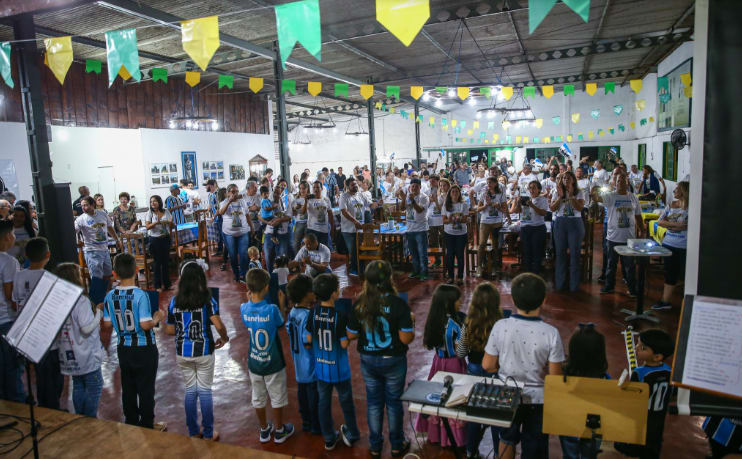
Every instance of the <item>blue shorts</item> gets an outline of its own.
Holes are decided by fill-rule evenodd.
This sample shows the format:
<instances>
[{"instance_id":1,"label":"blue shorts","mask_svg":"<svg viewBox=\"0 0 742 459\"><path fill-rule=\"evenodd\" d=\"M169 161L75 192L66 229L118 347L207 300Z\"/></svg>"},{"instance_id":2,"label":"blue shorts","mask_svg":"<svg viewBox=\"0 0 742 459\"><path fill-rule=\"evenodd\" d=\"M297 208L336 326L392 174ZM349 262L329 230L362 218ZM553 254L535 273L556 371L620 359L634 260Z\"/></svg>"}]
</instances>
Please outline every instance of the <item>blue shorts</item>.
<instances>
[{"instance_id":1,"label":"blue shorts","mask_svg":"<svg viewBox=\"0 0 742 459\"><path fill-rule=\"evenodd\" d=\"M84 252L85 259L91 278L96 277L100 278L111 277L112 275L112 264L110 255L108 251L103 251L95 250L93 251L88 251Z\"/></svg>"}]
</instances>

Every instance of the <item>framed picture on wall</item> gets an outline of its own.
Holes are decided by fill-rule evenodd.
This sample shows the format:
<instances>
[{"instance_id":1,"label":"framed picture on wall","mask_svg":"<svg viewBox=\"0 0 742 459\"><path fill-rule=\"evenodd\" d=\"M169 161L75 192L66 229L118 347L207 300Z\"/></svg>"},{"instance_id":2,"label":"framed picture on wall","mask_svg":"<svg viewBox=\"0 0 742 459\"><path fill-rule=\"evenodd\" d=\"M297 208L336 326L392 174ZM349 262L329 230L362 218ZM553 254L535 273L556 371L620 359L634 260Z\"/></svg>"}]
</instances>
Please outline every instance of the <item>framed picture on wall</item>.
<instances>
[{"instance_id":1,"label":"framed picture on wall","mask_svg":"<svg viewBox=\"0 0 742 459\"><path fill-rule=\"evenodd\" d=\"M192 181L194 185L194 189L198 187L197 173L197 169L196 152L190 151L185 152L181 152L182 174L183 179L187 180Z\"/></svg>"},{"instance_id":2,"label":"framed picture on wall","mask_svg":"<svg viewBox=\"0 0 742 459\"><path fill-rule=\"evenodd\" d=\"M240 165L230 164L229 166L230 180L234 181L235 180L245 180L245 171L244 166Z\"/></svg>"},{"instance_id":3,"label":"framed picture on wall","mask_svg":"<svg viewBox=\"0 0 742 459\"><path fill-rule=\"evenodd\" d=\"M151 177L151 187L165 187L172 183L177 183L177 163L151 163L150 169Z\"/></svg>"},{"instance_id":4,"label":"framed picture on wall","mask_svg":"<svg viewBox=\"0 0 742 459\"><path fill-rule=\"evenodd\" d=\"M692 74L692 58L690 58L668 73L664 76L658 77L657 82L658 131L672 130L677 128L690 127L691 123L691 107L692 99L686 96L686 88L682 81L681 75L688 74Z\"/></svg>"}]
</instances>

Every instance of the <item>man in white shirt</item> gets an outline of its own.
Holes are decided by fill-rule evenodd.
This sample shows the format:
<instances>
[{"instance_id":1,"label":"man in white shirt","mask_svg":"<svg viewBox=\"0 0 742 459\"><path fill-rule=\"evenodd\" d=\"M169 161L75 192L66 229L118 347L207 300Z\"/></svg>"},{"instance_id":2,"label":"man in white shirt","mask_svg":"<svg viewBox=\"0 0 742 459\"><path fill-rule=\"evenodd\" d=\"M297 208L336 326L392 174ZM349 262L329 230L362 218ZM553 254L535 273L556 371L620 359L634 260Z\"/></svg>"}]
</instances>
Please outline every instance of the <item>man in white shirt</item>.
<instances>
[{"instance_id":1,"label":"man in white shirt","mask_svg":"<svg viewBox=\"0 0 742 459\"><path fill-rule=\"evenodd\" d=\"M603 168L603 162L597 159L594 163L595 170L592 176L592 186L603 186L607 184L610 179L610 175L608 171Z\"/></svg>"},{"instance_id":2,"label":"man in white shirt","mask_svg":"<svg viewBox=\"0 0 742 459\"><path fill-rule=\"evenodd\" d=\"M246 188L246 192L243 196L244 201L248 207L250 219L254 222L258 222L257 213L260 209L261 198L258 192L257 180L252 178L247 181ZM249 246L261 246L260 242L262 238L262 230L260 224L255 224L255 231L250 231L250 241Z\"/></svg>"},{"instance_id":3,"label":"man in white shirt","mask_svg":"<svg viewBox=\"0 0 742 459\"><path fill-rule=\"evenodd\" d=\"M498 185L496 177L489 177L486 182L486 187L480 193L477 199L478 205L477 210L480 216L479 233L478 258L479 267L477 266L476 276L480 278L485 267L487 242L491 235L494 252L494 260L490 260L490 265L495 269L495 260L499 261L499 232L503 224L504 219L510 220L505 195Z\"/></svg>"},{"instance_id":4,"label":"man in white shirt","mask_svg":"<svg viewBox=\"0 0 742 459\"><path fill-rule=\"evenodd\" d=\"M312 233L307 233L304 238L304 244L297 254L294 260L289 263L290 270L300 267L304 270L305 274L311 277L315 277L320 274L327 272L331 272L329 268L331 253L327 246L318 242L316 235Z\"/></svg>"},{"instance_id":5,"label":"man in white shirt","mask_svg":"<svg viewBox=\"0 0 742 459\"><path fill-rule=\"evenodd\" d=\"M638 166L636 164L632 164L630 169L629 176L630 182L632 185L635 193L638 193L640 187L643 180L643 173L638 170Z\"/></svg>"},{"instance_id":6,"label":"man in white shirt","mask_svg":"<svg viewBox=\"0 0 742 459\"><path fill-rule=\"evenodd\" d=\"M84 243L83 253L91 278L97 277L108 282L112 275L112 265L108 245L107 235L111 236L116 242L120 249L121 245L112 222L104 211L96 209L95 200L89 196L82 198L81 204L83 212L74 222L75 231L81 235Z\"/></svg>"},{"instance_id":7,"label":"man in white shirt","mask_svg":"<svg viewBox=\"0 0 742 459\"><path fill-rule=\"evenodd\" d=\"M528 162L518 174L517 183L518 181L518 188L521 195L528 196L528 184L533 181L538 181L538 176L532 172L532 167Z\"/></svg>"},{"instance_id":8,"label":"man in white shirt","mask_svg":"<svg viewBox=\"0 0 742 459\"><path fill-rule=\"evenodd\" d=\"M358 184L355 178L351 177L346 179L345 186L345 192L340 196L339 203L341 226L341 231L350 259L350 269L349 274L358 276L359 270L356 247L356 241L357 231L363 227L364 215L365 208L376 209L377 203L368 201L365 194L358 192Z\"/></svg>"},{"instance_id":9,"label":"man in white shirt","mask_svg":"<svg viewBox=\"0 0 742 459\"><path fill-rule=\"evenodd\" d=\"M641 236L643 225L640 205L638 199L634 194L629 192L629 180L627 175L621 174L616 178L616 192L598 193L597 189L593 194L593 199L604 204L607 217L607 249L608 263L604 288L600 289L602 294L613 293L615 288L616 271L618 264L619 256L615 251L615 246L627 244L627 240ZM634 258L620 256L621 262L628 286L630 296L636 296L634 268Z\"/></svg>"},{"instance_id":10,"label":"man in white shirt","mask_svg":"<svg viewBox=\"0 0 742 459\"><path fill-rule=\"evenodd\" d=\"M187 185L184 190L188 197L187 206L185 211L186 215L191 215L194 211L199 209L201 201L199 194L194 188L194 183L189 180Z\"/></svg>"},{"instance_id":11,"label":"man in white shirt","mask_svg":"<svg viewBox=\"0 0 742 459\"><path fill-rule=\"evenodd\" d=\"M585 191L585 196L588 196L585 203L586 208L590 203L589 195L591 186L590 180L584 176L584 170L578 167L575 171L577 181L577 185L578 189Z\"/></svg>"},{"instance_id":12,"label":"man in white shirt","mask_svg":"<svg viewBox=\"0 0 742 459\"><path fill-rule=\"evenodd\" d=\"M551 201L553 193L556 189L557 185L557 177L559 173L559 166L555 163L550 163L548 171L549 176L541 181L542 195L546 197L549 203Z\"/></svg>"},{"instance_id":13,"label":"man in white shirt","mask_svg":"<svg viewBox=\"0 0 742 459\"><path fill-rule=\"evenodd\" d=\"M406 214L406 219L407 229L406 234L408 246L411 256L413 268L413 272L409 275L409 278L419 277L422 281L427 280L428 272L428 223L427 216L429 203L429 199L427 195L421 192L421 181L417 178L413 178L410 183L408 192L401 191L400 198L404 203Z\"/></svg>"}]
</instances>

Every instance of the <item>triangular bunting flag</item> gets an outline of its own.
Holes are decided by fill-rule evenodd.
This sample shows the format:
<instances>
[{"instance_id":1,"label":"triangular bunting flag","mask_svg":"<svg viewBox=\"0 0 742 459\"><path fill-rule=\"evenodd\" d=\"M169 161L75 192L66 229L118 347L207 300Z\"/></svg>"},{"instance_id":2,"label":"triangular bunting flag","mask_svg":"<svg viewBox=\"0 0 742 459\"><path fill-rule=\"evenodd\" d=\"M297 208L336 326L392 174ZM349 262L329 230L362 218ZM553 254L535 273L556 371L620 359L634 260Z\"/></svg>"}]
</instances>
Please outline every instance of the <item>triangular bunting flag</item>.
<instances>
[{"instance_id":1,"label":"triangular bunting flag","mask_svg":"<svg viewBox=\"0 0 742 459\"><path fill-rule=\"evenodd\" d=\"M594 132L592 131L588 131L588 137L589 139L593 139L594 135Z\"/></svg>"},{"instance_id":2,"label":"triangular bunting flag","mask_svg":"<svg viewBox=\"0 0 742 459\"><path fill-rule=\"evenodd\" d=\"M506 136L506 142L507 144L511 144L512 143L511 136L507 135L509 136Z\"/></svg>"},{"instance_id":3,"label":"triangular bunting flag","mask_svg":"<svg viewBox=\"0 0 742 459\"><path fill-rule=\"evenodd\" d=\"M611 135L613 135L615 131L615 129L614 128L610 128L609 131Z\"/></svg>"},{"instance_id":4,"label":"triangular bunting flag","mask_svg":"<svg viewBox=\"0 0 742 459\"><path fill-rule=\"evenodd\" d=\"M654 117L649 116L651 117L649 117L649 121L650 123L654 122Z\"/></svg>"},{"instance_id":5,"label":"triangular bunting flag","mask_svg":"<svg viewBox=\"0 0 742 459\"><path fill-rule=\"evenodd\" d=\"M520 136L516 136L515 138L515 142L516 144L520 144L521 142L522 137Z\"/></svg>"},{"instance_id":6,"label":"triangular bunting flag","mask_svg":"<svg viewBox=\"0 0 742 459\"><path fill-rule=\"evenodd\" d=\"M435 87L436 93L437 91L440 95L444 95L447 93L448 89L447 87L443 87L437 86L439 87Z\"/></svg>"},{"instance_id":7,"label":"triangular bunting flag","mask_svg":"<svg viewBox=\"0 0 742 459\"><path fill-rule=\"evenodd\" d=\"M629 124L631 129L634 129L635 127L635 122L633 121L632 120Z\"/></svg>"},{"instance_id":8,"label":"triangular bunting flag","mask_svg":"<svg viewBox=\"0 0 742 459\"><path fill-rule=\"evenodd\" d=\"M452 127L456 127L458 123L459 122L455 119L453 119L451 123Z\"/></svg>"},{"instance_id":9,"label":"triangular bunting flag","mask_svg":"<svg viewBox=\"0 0 742 459\"><path fill-rule=\"evenodd\" d=\"M460 99L463 100L467 99L469 97L470 89L469 87L458 87L457 90L457 94Z\"/></svg>"},{"instance_id":10,"label":"triangular bunting flag","mask_svg":"<svg viewBox=\"0 0 742 459\"><path fill-rule=\"evenodd\" d=\"M431 116L430 118L429 116L429 125L430 127L434 127L435 125L435 118Z\"/></svg>"},{"instance_id":11,"label":"triangular bunting flag","mask_svg":"<svg viewBox=\"0 0 742 459\"><path fill-rule=\"evenodd\" d=\"M480 126L480 122L478 121L474 121L473 123L473 127L474 129L478 129Z\"/></svg>"},{"instance_id":12,"label":"triangular bunting flag","mask_svg":"<svg viewBox=\"0 0 742 459\"><path fill-rule=\"evenodd\" d=\"M615 93L615 82L606 82L604 88L604 93L606 94L611 93Z\"/></svg>"},{"instance_id":13,"label":"triangular bunting flag","mask_svg":"<svg viewBox=\"0 0 742 459\"><path fill-rule=\"evenodd\" d=\"M554 89L553 85L549 85L547 86L542 86L542 91L544 96L548 99L552 97L554 93Z\"/></svg>"},{"instance_id":14,"label":"triangular bunting flag","mask_svg":"<svg viewBox=\"0 0 742 459\"><path fill-rule=\"evenodd\" d=\"M44 42L46 50L46 64L52 71L59 82L63 85L66 75L73 60L73 53L71 36L65 36L67 37L46 38Z\"/></svg>"},{"instance_id":15,"label":"triangular bunting flag","mask_svg":"<svg viewBox=\"0 0 742 459\"><path fill-rule=\"evenodd\" d=\"M296 95L296 81L294 80L281 80L281 94L285 94L288 90L292 95Z\"/></svg>"},{"instance_id":16,"label":"triangular bunting flag","mask_svg":"<svg viewBox=\"0 0 742 459\"><path fill-rule=\"evenodd\" d=\"M563 92L565 96L570 95L574 95L575 91L574 85L570 84L566 85L564 85Z\"/></svg>"},{"instance_id":17,"label":"triangular bunting flag","mask_svg":"<svg viewBox=\"0 0 742 459\"><path fill-rule=\"evenodd\" d=\"M643 126L647 124L647 120L648 119L644 118L640 120L640 126Z\"/></svg>"},{"instance_id":18,"label":"triangular bunting flag","mask_svg":"<svg viewBox=\"0 0 742 459\"><path fill-rule=\"evenodd\" d=\"M394 114L395 112L395 107L389 107L389 112L390 114Z\"/></svg>"},{"instance_id":19,"label":"triangular bunting flag","mask_svg":"<svg viewBox=\"0 0 742 459\"><path fill-rule=\"evenodd\" d=\"M598 120L600 116L600 110L598 109L596 109L591 111L591 115L593 119Z\"/></svg>"},{"instance_id":20,"label":"triangular bunting flag","mask_svg":"<svg viewBox=\"0 0 742 459\"><path fill-rule=\"evenodd\" d=\"M410 95L416 100L418 100L422 95L424 91L423 87L421 86L411 86L410 89Z\"/></svg>"},{"instance_id":21,"label":"triangular bunting flag","mask_svg":"<svg viewBox=\"0 0 742 459\"><path fill-rule=\"evenodd\" d=\"M317 82L311 81L307 83L307 92L311 95L316 97L322 90L322 82Z\"/></svg>"},{"instance_id":22,"label":"triangular bunting flag","mask_svg":"<svg viewBox=\"0 0 742 459\"><path fill-rule=\"evenodd\" d=\"M337 97L348 97L349 91L349 84L345 83L335 83L334 88L334 95Z\"/></svg>"},{"instance_id":23,"label":"triangular bunting flag","mask_svg":"<svg viewBox=\"0 0 742 459\"><path fill-rule=\"evenodd\" d=\"M636 80L630 80L630 86L633 91L637 94L642 90L643 84L642 80L638 79L634 79Z\"/></svg>"},{"instance_id":24,"label":"triangular bunting flag","mask_svg":"<svg viewBox=\"0 0 742 459\"><path fill-rule=\"evenodd\" d=\"M14 82L12 78L11 63L11 44L8 42L2 42L0 45L0 74L5 82L10 88L14 88Z\"/></svg>"},{"instance_id":25,"label":"triangular bunting flag","mask_svg":"<svg viewBox=\"0 0 742 459\"><path fill-rule=\"evenodd\" d=\"M583 135L582 133L578 133L578 138L577 136L578 141L582 141L583 139Z\"/></svg>"},{"instance_id":26,"label":"triangular bunting flag","mask_svg":"<svg viewBox=\"0 0 742 459\"><path fill-rule=\"evenodd\" d=\"M523 137L523 143L525 144L529 143L529 137Z\"/></svg>"},{"instance_id":27,"label":"triangular bunting flag","mask_svg":"<svg viewBox=\"0 0 742 459\"><path fill-rule=\"evenodd\" d=\"M101 75L100 74L102 70L102 65L101 61L90 59L86 59L86 64L85 73L89 73L93 72L99 75Z\"/></svg>"},{"instance_id":28,"label":"triangular bunting flag","mask_svg":"<svg viewBox=\"0 0 742 459\"><path fill-rule=\"evenodd\" d=\"M386 96L389 98L395 98L398 102L400 99L400 87L398 86L387 86L386 91Z\"/></svg>"},{"instance_id":29,"label":"triangular bunting flag","mask_svg":"<svg viewBox=\"0 0 742 459\"><path fill-rule=\"evenodd\" d=\"M139 66L139 59L137 47L137 40L136 29L121 30L108 32L105 35L107 58L107 65L109 77L109 87L110 87L121 69L125 68L128 74L134 77L136 81L141 81L141 74Z\"/></svg>"},{"instance_id":30,"label":"triangular bunting flag","mask_svg":"<svg viewBox=\"0 0 742 459\"><path fill-rule=\"evenodd\" d=\"M152 68L151 71L152 81L154 82L161 81L165 83L169 82L168 81L168 73L167 69L161 68Z\"/></svg>"},{"instance_id":31,"label":"triangular bunting flag","mask_svg":"<svg viewBox=\"0 0 742 459\"><path fill-rule=\"evenodd\" d=\"M619 123L618 128L621 132L624 132L625 130L625 126L622 124L620 124Z\"/></svg>"},{"instance_id":32,"label":"triangular bunting flag","mask_svg":"<svg viewBox=\"0 0 742 459\"><path fill-rule=\"evenodd\" d=\"M409 46L430 17L430 11L429 0L376 0L376 20L386 28L406 46Z\"/></svg>"},{"instance_id":33,"label":"triangular bunting flag","mask_svg":"<svg viewBox=\"0 0 742 459\"><path fill-rule=\"evenodd\" d=\"M507 130L508 129L511 127L511 123L508 121L503 121L502 123L502 127Z\"/></svg>"},{"instance_id":34,"label":"triangular bunting flag","mask_svg":"<svg viewBox=\"0 0 742 459\"><path fill-rule=\"evenodd\" d=\"M543 120L542 118L538 118L537 120L536 118L534 122L536 127L540 129L543 125Z\"/></svg>"},{"instance_id":35,"label":"triangular bunting flag","mask_svg":"<svg viewBox=\"0 0 742 459\"><path fill-rule=\"evenodd\" d=\"M580 113L572 113L571 115L571 119L572 123L576 124L579 123L580 119Z\"/></svg>"},{"instance_id":36,"label":"triangular bunting flag","mask_svg":"<svg viewBox=\"0 0 742 459\"><path fill-rule=\"evenodd\" d=\"M205 72L210 61L220 44L219 31L219 24L217 15L203 18L189 20L181 22L182 39L182 45L183 49L200 68Z\"/></svg>"},{"instance_id":37,"label":"triangular bunting flag","mask_svg":"<svg viewBox=\"0 0 742 459\"><path fill-rule=\"evenodd\" d=\"M680 75L681 82L685 88L690 87L691 83L691 74L689 73L684 73Z\"/></svg>"},{"instance_id":38,"label":"triangular bunting flag","mask_svg":"<svg viewBox=\"0 0 742 459\"><path fill-rule=\"evenodd\" d=\"M616 115L621 115L621 114L623 110L623 105L615 105L614 107L613 105L613 110Z\"/></svg>"},{"instance_id":39,"label":"triangular bunting flag","mask_svg":"<svg viewBox=\"0 0 742 459\"><path fill-rule=\"evenodd\" d=\"M637 111L641 111L645 108L646 104L646 100L644 99L639 100L635 101L635 107Z\"/></svg>"},{"instance_id":40,"label":"triangular bunting flag","mask_svg":"<svg viewBox=\"0 0 742 459\"><path fill-rule=\"evenodd\" d=\"M229 89L233 89L234 81L234 76L230 75L219 75L218 80L218 89L220 89L225 86L229 88Z\"/></svg>"},{"instance_id":41,"label":"triangular bunting flag","mask_svg":"<svg viewBox=\"0 0 742 459\"><path fill-rule=\"evenodd\" d=\"M382 103L381 101L377 101L375 104L375 108L379 110L383 109L382 108Z\"/></svg>"},{"instance_id":42,"label":"triangular bunting flag","mask_svg":"<svg viewBox=\"0 0 742 459\"><path fill-rule=\"evenodd\" d=\"M473 130L472 129L468 129L467 131L467 135L471 135L473 134Z\"/></svg>"},{"instance_id":43,"label":"triangular bunting flag","mask_svg":"<svg viewBox=\"0 0 742 459\"><path fill-rule=\"evenodd\" d=\"M573 138L573 136L571 135L567 135L566 139L568 143L569 142L572 142Z\"/></svg>"},{"instance_id":44,"label":"triangular bunting flag","mask_svg":"<svg viewBox=\"0 0 742 459\"><path fill-rule=\"evenodd\" d=\"M529 0L528 5L529 27L529 33L532 34L556 3L558 0ZM590 0L562 0L564 4L574 11L584 22L588 23L590 8Z\"/></svg>"},{"instance_id":45,"label":"triangular bunting flag","mask_svg":"<svg viewBox=\"0 0 742 459\"><path fill-rule=\"evenodd\" d=\"M556 116L552 117L552 120L555 125L559 125L560 123L560 118L559 116Z\"/></svg>"},{"instance_id":46,"label":"triangular bunting flag","mask_svg":"<svg viewBox=\"0 0 742 459\"><path fill-rule=\"evenodd\" d=\"M509 100L512 97L513 93L513 87L507 86L503 87L502 88L502 94L505 100Z\"/></svg>"},{"instance_id":47,"label":"triangular bunting flag","mask_svg":"<svg viewBox=\"0 0 742 459\"><path fill-rule=\"evenodd\" d=\"M480 87L479 90L480 95L482 95L486 97L488 100L491 96L491 88L489 87Z\"/></svg>"},{"instance_id":48,"label":"triangular bunting flag","mask_svg":"<svg viewBox=\"0 0 742 459\"><path fill-rule=\"evenodd\" d=\"M423 121L423 117L422 115L418 115L416 119L417 124L418 123L421 123Z\"/></svg>"},{"instance_id":49,"label":"triangular bunting flag","mask_svg":"<svg viewBox=\"0 0 742 459\"><path fill-rule=\"evenodd\" d=\"M500 134L493 134L493 141L496 142L498 141L500 136L498 135Z\"/></svg>"},{"instance_id":50,"label":"triangular bunting flag","mask_svg":"<svg viewBox=\"0 0 742 459\"><path fill-rule=\"evenodd\" d=\"M249 89L253 91L254 93L258 93L263 87L264 85L264 79L261 77L250 77L249 80Z\"/></svg>"},{"instance_id":51,"label":"triangular bunting flag","mask_svg":"<svg viewBox=\"0 0 742 459\"><path fill-rule=\"evenodd\" d=\"M278 39L282 66L285 68L285 63L297 42L302 44L306 51L317 59L321 61L321 26L319 0L303 0L274 6Z\"/></svg>"},{"instance_id":52,"label":"triangular bunting flag","mask_svg":"<svg viewBox=\"0 0 742 459\"><path fill-rule=\"evenodd\" d=\"M592 96L596 93L597 89L597 84L595 83L586 83L585 88L585 92L591 96Z\"/></svg>"},{"instance_id":53,"label":"triangular bunting flag","mask_svg":"<svg viewBox=\"0 0 742 459\"><path fill-rule=\"evenodd\" d=\"M199 84L201 79L201 73L199 72L193 72L187 71L189 72L185 72L185 80L188 85L192 87Z\"/></svg>"},{"instance_id":54,"label":"triangular bunting flag","mask_svg":"<svg viewBox=\"0 0 742 459\"><path fill-rule=\"evenodd\" d=\"M373 95L374 89L373 85L372 85L365 84L360 86L360 94L363 98L367 100Z\"/></svg>"},{"instance_id":55,"label":"triangular bunting flag","mask_svg":"<svg viewBox=\"0 0 742 459\"><path fill-rule=\"evenodd\" d=\"M605 134L605 133L602 129L598 129L598 135L600 136L604 136Z\"/></svg>"},{"instance_id":56,"label":"triangular bunting flag","mask_svg":"<svg viewBox=\"0 0 742 459\"><path fill-rule=\"evenodd\" d=\"M465 129L467 124L465 120L462 120L460 123L460 125L463 130L464 127Z\"/></svg>"},{"instance_id":57,"label":"triangular bunting flag","mask_svg":"<svg viewBox=\"0 0 742 459\"><path fill-rule=\"evenodd\" d=\"M684 96L687 98L692 98L692 86L684 88L683 87Z\"/></svg>"},{"instance_id":58,"label":"triangular bunting flag","mask_svg":"<svg viewBox=\"0 0 742 459\"><path fill-rule=\"evenodd\" d=\"M535 97L535 87L531 86L527 86L523 88L523 94L524 98Z\"/></svg>"}]
</instances>

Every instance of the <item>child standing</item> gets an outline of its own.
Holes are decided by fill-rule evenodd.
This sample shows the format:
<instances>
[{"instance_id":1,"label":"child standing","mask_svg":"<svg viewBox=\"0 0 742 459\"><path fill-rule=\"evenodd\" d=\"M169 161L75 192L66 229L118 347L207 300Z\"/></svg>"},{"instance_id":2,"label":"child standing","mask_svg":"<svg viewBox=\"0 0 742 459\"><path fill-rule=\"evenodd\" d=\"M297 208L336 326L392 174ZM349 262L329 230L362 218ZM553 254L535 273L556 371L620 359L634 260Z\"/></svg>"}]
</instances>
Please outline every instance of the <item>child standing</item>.
<instances>
[{"instance_id":1,"label":"child standing","mask_svg":"<svg viewBox=\"0 0 742 459\"><path fill-rule=\"evenodd\" d=\"M523 391L523 399L511 426L500 433L499 457L505 459L513 459L516 446L521 441L522 456L529 458L548 458L548 435L542 433L544 392L544 380L548 370L548 374L562 374L561 364L564 360L564 351L558 329L544 322L539 316L540 308L546 296L546 286L544 280L536 274L525 273L514 277L511 286L511 294L518 312L505 319L499 320L493 327L486 346L482 366L485 371L498 373L499 378L504 380L511 377L519 383L525 384Z\"/></svg>"},{"instance_id":2,"label":"child standing","mask_svg":"<svg viewBox=\"0 0 742 459\"><path fill-rule=\"evenodd\" d=\"M670 335L660 329L649 329L640 333L638 345L636 351L638 361L644 364L632 371L631 380L649 384L649 393L650 393L647 422L646 441L644 446L621 443L614 443L615 449L625 455L632 457L650 458L654 459L660 457L665 419L671 394L670 378L672 369L664 361L672 356L674 352L674 343Z\"/></svg>"},{"instance_id":3,"label":"child standing","mask_svg":"<svg viewBox=\"0 0 742 459\"><path fill-rule=\"evenodd\" d=\"M20 268L19 261L6 252L15 244L14 226L12 220L0 220L0 283L2 283L2 290L0 294L0 335L6 335L12 326L17 317L17 306L11 297L14 289L14 279ZM18 356L14 349L4 339L0 339L0 392L0 399L10 400L23 403L25 399Z\"/></svg>"},{"instance_id":4,"label":"child standing","mask_svg":"<svg viewBox=\"0 0 742 459\"><path fill-rule=\"evenodd\" d=\"M272 433L275 443L280 444L286 441L294 432L294 425L283 422L283 407L288 404L285 364L281 343L278 332L284 323L280 310L275 304L269 304L264 300L269 291L270 276L267 271L260 269L252 269L247 272L246 280L248 295L248 302L241 305L241 317L249 332L249 355L248 366L252 388L252 402L260 423L260 443L270 442ZM276 423L274 431L274 425L266 420L266 404L270 396Z\"/></svg>"},{"instance_id":5,"label":"child standing","mask_svg":"<svg viewBox=\"0 0 742 459\"><path fill-rule=\"evenodd\" d=\"M461 292L458 287L448 284L440 284L433 293L430 310L426 321L423 340L424 348L435 351L428 381L439 371L443 371L466 374L466 365L464 359L457 357L456 349L461 333L461 328L464 323L465 315L459 311L461 303ZM415 431L428 433L428 442L439 443L444 447L449 446L449 439L440 418L431 416L426 418L419 415ZM449 420L457 445L464 445L466 436L463 422Z\"/></svg>"},{"instance_id":6,"label":"child standing","mask_svg":"<svg viewBox=\"0 0 742 459\"><path fill-rule=\"evenodd\" d=\"M177 293L172 299L168 308L166 331L169 335L175 335L177 364L182 374L186 387L185 402L186 422L190 436L201 436L206 439L219 441L219 434L213 430L213 411L212 388L215 358L214 351L224 346L229 340L226 329L219 316L219 308L208 287L203 269L196 261L187 261L181 267ZM197 403L201 401L202 425L199 429ZM215 341L211 331L212 324L221 337Z\"/></svg>"},{"instance_id":7,"label":"child standing","mask_svg":"<svg viewBox=\"0 0 742 459\"><path fill-rule=\"evenodd\" d=\"M64 324L60 333L58 351L61 373L72 377L72 396L74 409L77 414L96 418L103 385L103 378L101 370L101 365L104 353L100 339L100 320L102 316L103 303L99 304L97 308L93 308L88 298L82 295ZM79 286L83 286L79 265L72 263L62 263L56 267L56 275L61 278Z\"/></svg>"},{"instance_id":8,"label":"child standing","mask_svg":"<svg viewBox=\"0 0 742 459\"><path fill-rule=\"evenodd\" d=\"M320 305L316 306L307 322L305 339L307 343L312 343L315 359L315 372L318 382L320 424L325 443L325 450L333 450L341 437L348 448L361 437L357 424L352 392L351 375L347 351L349 342L346 335L347 318L345 314L335 309L334 304L339 295L339 280L334 274L321 274L313 280L313 289L316 299L320 301ZM339 431L335 430L331 412L332 392L334 387L337 391L339 400L345 421Z\"/></svg>"},{"instance_id":9,"label":"child standing","mask_svg":"<svg viewBox=\"0 0 742 459\"><path fill-rule=\"evenodd\" d=\"M49 261L50 255L48 243L45 238L36 237L27 241L25 248L25 259L30 263L28 268L20 271L16 274L13 286L13 300L17 305L19 314L44 272L44 268ZM64 378L61 372L58 349L58 341L54 340L50 348L39 363L34 365L36 374L37 397L39 406L59 410L61 397L64 385Z\"/></svg>"},{"instance_id":10,"label":"child standing","mask_svg":"<svg viewBox=\"0 0 742 459\"><path fill-rule=\"evenodd\" d=\"M122 404L126 424L149 428L154 428L155 384L159 356L153 328L158 325L164 314L159 310L152 315L148 294L136 287L136 262L132 254L122 253L114 257L113 270L120 282L116 288L108 292L104 300L103 329L108 330L114 329L118 339L117 353L120 367ZM158 430L164 430L164 426L158 425Z\"/></svg>"},{"instance_id":11,"label":"child standing","mask_svg":"<svg viewBox=\"0 0 742 459\"><path fill-rule=\"evenodd\" d=\"M285 255L281 255L276 258L274 263L275 267L273 273L277 275L279 288L284 292L286 292L288 281L288 277L290 273L288 266L288 257Z\"/></svg>"},{"instance_id":12,"label":"child standing","mask_svg":"<svg viewBox=\"0 0 742 459\"><path fill-rule=\"evenodd\" d=\"M568 359L564 367L564 375L571 376L607 379L611 378L606 372L608 365L606 356L605 337L595 329L594 324L590 323L584 324L580 323L579 328L575 331L570 339L568 349ZM564 459L594 459L599 451L601 442L597 440L575 437L559 436Z\"/></svg>"},{"instance_id":13,"label":"child standing","mask_svg":"<svg viewBox=\"0 0 742 459\"><path fill-rule=\"evenodd\" d=\"M300 274L288 283L287 287L289 300L295 305L291 310L286 326L290 340L291 350L294 362L295 373L298 387L298 399L303 431L318 435L322 434L318 412L318 401L317 380L314 367L314 357L310 343L305 338L305 331L307 322L312 312L312 308L315 302L315 296L313 290L312 280L308 275Z\"/></svg>"},{"instance_id":14,"label":"child standing","mask_svg":"<svg viewBox=\"0 0 742 459\"><path fill-rule=\"evenodd\" d=\"M248 271L252 269L262 269L262 263L260 259L260 252L258 248L252 245L248 250L249 262L248 267Z\"/></svg>"}]
</instances>

